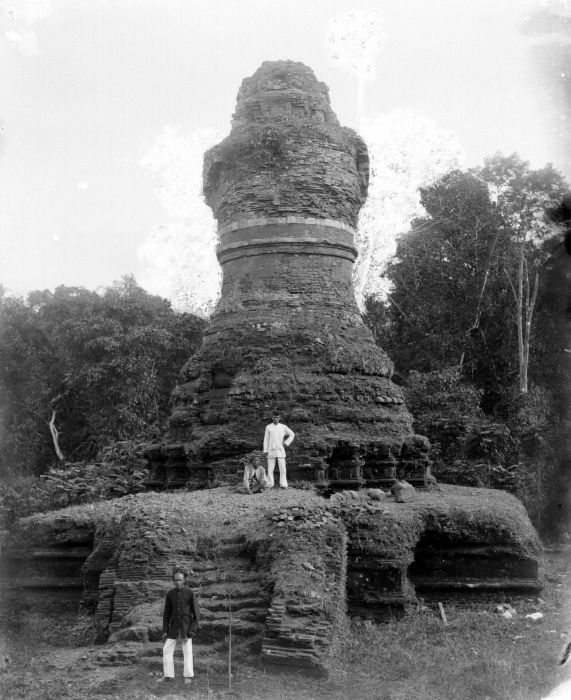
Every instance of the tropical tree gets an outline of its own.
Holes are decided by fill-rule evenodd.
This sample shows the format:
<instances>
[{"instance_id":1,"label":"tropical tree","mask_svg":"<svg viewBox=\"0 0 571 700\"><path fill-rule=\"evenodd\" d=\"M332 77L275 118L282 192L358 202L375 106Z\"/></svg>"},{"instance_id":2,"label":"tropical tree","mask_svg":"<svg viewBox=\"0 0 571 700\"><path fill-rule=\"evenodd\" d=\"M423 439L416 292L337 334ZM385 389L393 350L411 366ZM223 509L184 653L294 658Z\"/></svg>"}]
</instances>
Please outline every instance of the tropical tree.
<instances>
[{"instance_id":1,"label":"tropical tree","mask_svg":"<svg viewBox=\"0 0 571 700\"><path fill-rule=\"evenodd\" d=\"M7 471L12 467L17 471L28 474L34 472L39 462L49 459L53 453L48 434L49 417L50 383L46 369L52 365L53 359L51 348L42 330L37 327L33 313L29 306L21 299L3 296L0 300L0 396L0 446L2 471Z\"/></svg>"},{"instance_id":2,"label":"tropical tree","mask_svg":"<svg viewBox=\"0 0 571 700\"><path fill-rule=\"evenodd\" d=\"M149 437L159 429L169 410L169 398L180 368L199 342L204 321L191 315L174 313L169 302L146 292L138 286L133 278L128 277L100 294L81 288L59 287L54 291L32 292L27 300L3 298L0 314L3 332L0 337L0 385L4 398L1 419L3 438L0 450L3 471L42 472L49 466L55 453L60 461L92 458L104 447L115 440Z\"/></svg>"},{"instance_id":3,"label":"tropical tree","mask_svg":"<svg viewBox=\"0 0 571 700\"><path fill-rule=\"evenodd\" d=\"M496 205L503 229L510 238L515 253L506 263L504 269L514 301L518 344L518 380L520 394L528 393L528 375L533 317L540 283L540 271L548 259L543 244L557 234L549 216L549 210L566 194L567 186L560 173L549 165L540 170L533 170L514 153L507 158L497 154L485 162L480 174L495 194Z\"/></svg>"},{"instance_id":4,"label":"tropical tree","mask_svg":"<svg viewBox=\"0 0 571 700\"><path fill-rule=\"evenodd\" d=\"M513 384L514 375L518 377L518 389L522 394L528 390L528 371L533 349L533 313L547 259L545 244L556 233L545 216L546 209L561 197L567 186L561 175L550 166L534 171L516 156L505 157L497 155L485 162L484 166L468 172L453 171L430 187L421 190L421 199L426 215L414 221L410 232L400 238L396 255L386 271L392 290L385 310L381 315L385 322L383 343L401 367L430 371L458 364L483 389L492 403L499 390ZM369 302L368 309L371 315L374 305Z\"/></svg>"}]
</instances>

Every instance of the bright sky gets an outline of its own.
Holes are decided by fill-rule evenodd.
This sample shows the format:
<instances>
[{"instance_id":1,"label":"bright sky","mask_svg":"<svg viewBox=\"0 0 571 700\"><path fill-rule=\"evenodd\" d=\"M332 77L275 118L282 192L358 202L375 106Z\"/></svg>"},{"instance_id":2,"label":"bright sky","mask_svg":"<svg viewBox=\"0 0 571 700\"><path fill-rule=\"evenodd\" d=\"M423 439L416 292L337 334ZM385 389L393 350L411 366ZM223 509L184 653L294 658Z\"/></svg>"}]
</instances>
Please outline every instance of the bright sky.
<instances>
[{"instance_id":1,"label":"bright sky","mask_svg":"<svg viewBox=\"0 0 571 700\"><path fill-rule=\"evenodd\" d=\"M375 77L366 84L362 118L374 118L405 107L431 119L442 129L453 132L466 153L466 165L475 165L499 149L506 154L516 151L538 168L550 162L571 177L565 107L569 82L561 52L569 45L569 10L564 0L376 0L350 2L339 0L51 0L8 0L0 2L0 281L12 294L70 284L94 289L130 273L144 275L139 251L153 231L165 221L165 206L157 192L157 179L148 167L148 154L166 127L177 127L187 135L206 128L227 132L239 84L265 60L290 59L305 62L330 88L332 105L344 125L356 126L357 77L330 58L327 46L328 25L334 16L353 10L379 10L385 39L377 56ZM522 31L522 22L534 12L546 8L562 17L562 27L543 34Z\"/></svg>"}]
</instances>

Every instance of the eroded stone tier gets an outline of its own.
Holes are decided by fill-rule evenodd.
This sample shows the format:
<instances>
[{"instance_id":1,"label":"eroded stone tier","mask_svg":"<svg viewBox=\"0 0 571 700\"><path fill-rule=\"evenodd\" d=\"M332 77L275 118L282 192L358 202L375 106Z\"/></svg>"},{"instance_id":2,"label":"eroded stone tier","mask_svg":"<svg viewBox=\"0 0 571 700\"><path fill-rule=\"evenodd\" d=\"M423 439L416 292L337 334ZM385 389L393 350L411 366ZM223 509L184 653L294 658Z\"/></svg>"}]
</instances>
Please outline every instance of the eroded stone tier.
<instances>
[{"instance_id":1,"label":"eroded stone tier","mask_svg":"<svg viewBox=\"0 0 571 700\"><path fill-rule=\"evenodd\" d=\"M288 454L289 466L324 467L338 445L352 445L362 455L366 481L392 474L400 461L420 476L427 464L426 440L414 440L411 417L405 406L401 390L391 380L393 365L364 324L356 304L352 282L352 267L356 257L353 226L366 196L369 170L366 146L353 130L341 127L330 106L327 87L303 64L289 61L265 62L240 88L231 134L204 155L204 194L219 224L218 258L223 270L222 294L200 349L183 368L166 441L150 452L155 464L168 462L172 468L229 465L229 459L261 447L264 428L274 407L281 410L283 419L297 434ZM411 469L412 444L416 451Z\"/></svg>"},{"instance_id":2,"label":"eroded stone tier","mask_svg":"<svg viewBox=\"0 0 571 700\"><path fill-rule=\"evenodd\" d=\"M329 219L352 226L356 225L359 211L365 199L368 185L369 161L365 144L353 130L341 127L330 106L327 86L316 80L312 70L300 63L290 61L264 62L253 76L244 80L239 92L231 133L226 139L206 153L204 164L204 196L220 226L225 226L255 218L298 216Z\"/></svg>"}]
</instances>

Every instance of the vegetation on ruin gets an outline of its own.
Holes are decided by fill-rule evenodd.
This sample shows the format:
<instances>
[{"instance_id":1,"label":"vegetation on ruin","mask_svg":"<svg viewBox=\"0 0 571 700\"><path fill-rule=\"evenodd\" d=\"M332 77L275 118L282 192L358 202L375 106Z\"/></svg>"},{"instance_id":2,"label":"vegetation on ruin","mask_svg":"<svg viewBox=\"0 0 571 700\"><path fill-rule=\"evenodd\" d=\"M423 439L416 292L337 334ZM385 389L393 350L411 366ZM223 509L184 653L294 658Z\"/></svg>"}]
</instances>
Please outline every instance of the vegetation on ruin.
<instances>
[{"instance_id":1,"label":"vegetation on ruin","mask_svg":"<svg viewBox=\"0 0 571 700\"><path fill-rule=\"evenodd\" d=\"M170 409L170 396L181 366L200 343L204 321L188 314L174 312L168 301L147 293L129 277L100 292L72 287L58 287L53 293L47 290L30 293L26 299L4 296L0 297L0 393L2 397L0 412L0 477L2 481L0 516L4 528L15 518L26 514L140 491L145 468L141 445L159 434ZM55 429L55 435L50 432L50 421Z\"/></svg>"},{"instance_id":2,"label":"vegetation on ruin","mask_svg":"<svg viewBox=\"0 0 571 700\"><path fill-rule=\"evenodd\" d=\"M340 627L331 651L331 672L328 679L318 679L293 671L271 671L260 665L257 657L234 658L232 684L230 691L225 652L220 651L218 672L204 670L206 648L198 638L195 655L197 675L194 687L183 689L180 677L170 690L155 685L160 672L160 659L134 665L107 666L97 663L97 656L104 647L92 645L98 629L93 619L55 603L39 613L23 604L16 613L2 609L0 647L4 666L0 671L0 695L21 700L82 697L121 698L161 697L172 692L196 699L241 697L259 700L339 700L347 698L409 698L481 700L537 700L565 678L565 669L557 665L567 628L566 559L552 555L545 568L545 588L540 596L505 596L500 600L482 600L470 603L445 603L446 625L440 617L435 602L419 600L404 617L377 626L369 621L338 618ZM28 524L30 533L70 516L83 526L89 518L104 522L115 512L115 537L132 538L131 546L127 540L120 556L165 553L172 543L163 532L184 522L188 532L187 547L200 549L214 563L222 535L228 534L228 523L238 523L238 530L247 536L251 550L261 547L259 565L272 567L278 588L297 600L309 597L311 589L323 595L332 578L321 576L321 567L339 514L347 524L358 515L359 503L333 514L325 501L310 493L297 491L251 497L223 490L212 492L152 494L102 503L93 510L80 506L31 518ZM466 502L473 500L472 507L464 510L467 525L477 531L474 517L486 528L494 523L494 506L483 492L480 498L467 493ZM160 601L132 609L126 621L130 626L142 623L160 627ZM517 501L497 492L497 501L505 500L493 527L513 527L513 516L523 512ZM408 528L409 509L393 502L381 505ZM424 494L415 508L419 511L444 499L440 494ZM499 602L511 604L517 612L512 619L505 619L495 610ZM148 533L142 524L149 515L157 524L157 534ZM524 616L540 610L543 620L534 622ZM303 565L316 547L320 556L310 559L313 569ZM283 559L280 554L289 541L296 541ZM523 534L513 533L523 546L530 530ZM142 548L138 548L134 533L145 536ZM337 611L332 607L326 611L328 619L335 619ZM173 519L161 522L168 509Z\"/></svg>"},{"instance_id":3,"label":"vegetation on ruin","mask_svg":"<svg viewBox=\"0 0 571 700\"><path fill-rule=\"evenodd\" d=\"M276 115L264 121L235 127L230 135L219 145L208 151L206 157L215 163L221 160L231 165L236 161L248 159L261 168L282 163L287 165L301 140L308 140L318 144L335 142L336 147L350 155L354 155L355 148L354 143L355 133L348 129L341 130L339 126L316 122L285 115ZM345 138L340 138L341 132ZM211 183L207 182L207 188Z\"/></svg>"}]
</instances>

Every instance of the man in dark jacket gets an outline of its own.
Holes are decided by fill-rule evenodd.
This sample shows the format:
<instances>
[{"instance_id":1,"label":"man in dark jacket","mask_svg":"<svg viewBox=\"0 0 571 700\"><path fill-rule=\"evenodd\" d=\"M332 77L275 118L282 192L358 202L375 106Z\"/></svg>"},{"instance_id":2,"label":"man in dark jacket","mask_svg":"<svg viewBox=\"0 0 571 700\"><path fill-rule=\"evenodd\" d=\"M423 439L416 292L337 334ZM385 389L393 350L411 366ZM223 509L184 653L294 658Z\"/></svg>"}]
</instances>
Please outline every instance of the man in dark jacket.
<instances>
[{"instance_id":1,"label":"man in dark jacket","mask_svg":"<svg viewBox=\"0 0 571 700\"><path fill-rule=\"evenodd\" d=\"M163 618L163 661L164 675L158 682L174 679L174 655L177 639L181 639L184 662L184 668L183 675L185 679L185 684L191 684L190 679L194 677L192 647L192 638L197 632L199 621L199 611L197 601L192 591L185 586L187 572L180 568L174 568L173 577L175 587L168 592L166 597Z\"/></svg>"}]
</instances>

